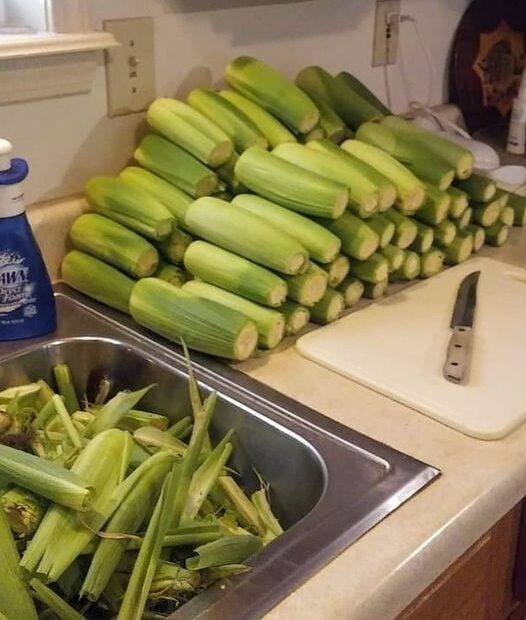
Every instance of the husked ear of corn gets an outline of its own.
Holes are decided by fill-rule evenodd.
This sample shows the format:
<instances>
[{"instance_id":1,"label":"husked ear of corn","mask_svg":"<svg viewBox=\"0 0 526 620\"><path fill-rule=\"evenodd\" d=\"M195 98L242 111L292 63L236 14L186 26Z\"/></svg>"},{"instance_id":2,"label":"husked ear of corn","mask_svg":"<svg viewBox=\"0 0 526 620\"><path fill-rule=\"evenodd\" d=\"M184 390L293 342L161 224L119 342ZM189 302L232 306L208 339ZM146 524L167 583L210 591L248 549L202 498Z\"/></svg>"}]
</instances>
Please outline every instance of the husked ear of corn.
<instances>
[{"instance_id":1,"label":"husked ear of corn","mask_svg":"<svg viewBox=\"0 0 526 620\"><path fill-rule=\"evenodd\" d=\"M165 281L153 278L145 278L137 282L133 289L130 304L130 312L136 322L171 341L180 342L182 338L190 348L221 357L237 360L244 360L251 356L257 345L257 331L254 323L241 313L206 299L201 298L181 289L174 287Z\"/></svg>"},{"instance_id":2,"label":"husked ear of corn","mask_svg":"<svg viewBox=\"0 0 526 620\"><path fill-rule=\"evenodd\" d=\"M291 300L286 300L280 308L279 310L283 315L285 319L285 335L289 336L298 334L308 323L310 318L310 313L309 309Z\"/></svg>"},{"instance_id":3,"label":"husked ear of corn","mask_svg":"<svg viewBox=\"0 0 526 620\"><path fill-rule=\"evenodd\" d=\"M186 252L188 248L193 241L193 238L185 232L176 228L172 232L168 237L157 244L157 247L162 256L168 261L172 263L179 264L183 263Z\"/></svg>"},{"instance_id":4,"label":"husked ear of corn","mask_svg":"<svg viewBox=\"0 0 526 620\"><path fill-rule=\"evenodd\" d=\"M194 280L187 283L183 286L183 291L187 291L199 297L210 300L239 312L246 316L254 322L258 331L258 343L261 348L271 349L278 345L283 338L285 323L283 316L278 312L274 310L260 306L235 294L204 282Z\"/></svg>"},{"instance_id":5,"label":"husked ear of corn","mask_svg":"<svg viewBox=\"0 0 526 620\"><path fill-rule=\"evenodd\" d=\"M219 179L215 173L185 151L162 137L152 134L144 137L134 154L135 159L143 167L163 178L194 198L213 194L219 189Z\"/></svg>"},{"instance_id":6,"label":"husked ear of corn","mask_svg":"<svg viewBox=\"0 0 526 620\"><path fill-rule=\"evenodd\" d=\"M74 250L64 256L61 266L62 279L71 287L104 304L128 314L129 310L129 301L134 283L132 279L104 262L80 251Z\"/></svg>"},{"instance_id":7,"label":"husked ear of corn","mask_svg":"<svg viewBox=\"0 0 526 620\"><path fill-rule=\"evenodd\" d=\"M226 79L235 90L267 110L295 132L306 133L312 130L319 120L319 112L315 105L309 97L279 72L257 59L241 55L226 67Z\"/></svg>"},{"instance_id":8,"label":"husked ear of corn","mask_svg":"<svg viewBox=\"0 0 526 620\"><path fill-rule=\"evenodd\" d=\"M242 257L204 241L196 241L191 244L186 253L184 261L186 269L194 276L204 281L232 292L252 301L272 307L280 306L287 294L287 286L284 280L276 274Z\"/></svg>"},{"instance_id":9,"label":"husked ear of corn","mask_svg":"<svg viewBox=\"0 0 526 620\"><path fill-rule=\"evenodd\" d=\"M338 255L341 245L338 237L320 225L301 215L259 196L251 194L238 194L231 203L264 219L280 230L285 231L298 240L306 249L314 260L323 263L327 263L333 260Z\"/></svg>"},{"instance_id":10,"label":"husked ear of corn","mask_svg":"<svg viewBox=\"0 0 526 620\"><path fill-rule=\"evenodd\" d=\"M311 321L318 324L327 324L334 321L340 317L345 308L345 303L343 295L338 291L328 287L323 297L311 309Z\"/></svg>"},{"instance_id":11,"label":"husked ear of corn","mask_svg":"<svg viewBox=\"0 0 526 620\"><path fill-rule=\"evenodd\" d=\"M206 165L215 168L225 163L233 153L233 145L228 135L205 115L181 101L167 98L159 98L150 105L147 114L147 120L150 126L176 145L188 152Z\"/></svg>"},{"instance_id":12,"label":"husked ear of corn","mask_svg":"<svg viewBox=\"0 0 526 620\"><path fill-rule=\"evenodd\" d=\"M285 274L296 274L303 268L308 258L308 253L298 241L288 234L276 228L263 219L243 209L216 198L207 197L197 200L189 207L186 217L187 226L199 237L257 263Z\"/></svg>"},{"instance_id":13,"label":"husked ear of corn","mask_svg":"<svg viewBox=\"0 0 526 620\"><path fill-rule=\"evenodd\" d=\"M96 211L102 215L106 216L143 235L153 239L161 239L168 235L174 223L174 218L165 206L145 191L136 187L131 187L121 180L105 176L99 176L91 179L85 186L85 192L89 201Z\"/></svg>"},{"instance_id":14,"label":"husked ear of corn","mask_svg":"<svg viewBox=\"0 0 526 620\"><path fill-rule=\"evenodd\" d=\"M92 255L118 268L136 278L145 277L154 274L159 262L159 256L155 247L142 237L124 226L98 214L88 213L77 218L70 229L70 238L75 248Z\"/></svg>"},{"instance_id":15,"label":"husked ear of corn","mask_svg":"<svg viewBox=\"0 0 526 620\"><path fill-rule=\"evenodd\" d=\"M268 148L268 142L258 128L247 115L215 91L204 89L195 89L188 95L188 104L218 125L231 139L237 152L241 153L252 146L259 146L264 149Z\"/></svg>"},{"instance_id":16,"label":"husked ear of corn","mask_svg":"<svg viewBox=\"0 0 526 620\"><path fill-rule=\"evenodd\" d=\"M368 89L358 78L348 72L342 71L334 78L340 83L344 83L351 89L376 108L381 116L391 115L391 111L385 106L383 102L376 97L373 92Z\"/></svg>"},{"instance_id":17,"label":"husked ear of corn","mask_svg":"<svg viewBox=\"0 0 526 620\"><path fill-rule=\"evenodd\" d=\"M339 237L342 243L342 252L353 258L360 260L364 260L368 258L376 251L379 246L379 236L367 223L352 214L347 212L337 219L333 221L329 220L319 220L319 222L325 226L332 232Z\"/></svg>"},{"instance_id":18,"label":"husked ear of corn","mask_svg":"<svg viewBox=\"0 0 526 620\"><path fill-rule=\"evenodd\" d=\"M269 146L273 148L278 145L285 142L297 142L296 137L279 121L262 107L244 96L238 92L231 90L223 90L219 94L226 99L243 113L250 118L267 140Z\"/></svg>"},{"instance_id":19,"label":"husked ear of corn","mask_svg":"<svg viewBox=\"0 0 526 620\"><path fill-rule=\"evenodd\" d=\"M310 308L324 296L328 283L328 274L314 263L311 262L306 272L295 276L290 276L286 277L289 298L301 304Z\"/></svg>"},{"instance_id":20,"label":"husked ear of corn","mask_svg":"<svg viewBox=\"0 0 526 620\"><path fill-rule=\"evenodd\" d=\"M129 185L142 189L154 197L163 204L171 213L175 217L177 226L184 230L184 220L187 207L193 202L192 198L177 187L153 173L143 168L135 166L129 166L120 173L119 178Z\"/></svg>"},{"instance_id":21,"label":"husked ear of corn","mask_svg":"<svg viewBox=\"0 0 526 620\"><path fill-rule=\"evenodd\" d=\"M349 191L345 185L306 170L262 149L255 147L244 152L239 159L235 168L236 177L248 188L267 199L304 214L318 217L337 218L345 211L349 198Z\"/></svg>"}]
</instances>

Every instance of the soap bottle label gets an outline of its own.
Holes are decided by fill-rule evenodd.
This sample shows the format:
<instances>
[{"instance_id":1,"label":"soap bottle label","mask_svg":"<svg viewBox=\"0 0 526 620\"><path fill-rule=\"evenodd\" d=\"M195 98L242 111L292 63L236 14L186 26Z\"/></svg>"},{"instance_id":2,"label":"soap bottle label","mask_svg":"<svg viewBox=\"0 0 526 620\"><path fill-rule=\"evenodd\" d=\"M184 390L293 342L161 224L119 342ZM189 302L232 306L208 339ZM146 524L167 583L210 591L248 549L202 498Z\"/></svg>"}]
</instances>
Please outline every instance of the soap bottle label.
<instances>
[{"instance_id":1,"label":"soap bottle label","mask_svg":"<svg viewBox=\"0 0 526 620\"><path fill-rule=\"evenodd\" d=\"M15 251L7 250L0 253L0 315L6 315L19 309L24 305L23 316L27 317L34 316L37 312L36 308L34 304L35 300L34 296L35 284L30 279L30 272L29 267L25 265L25 258ZM5 319L1 322L5 324Z\"/></svg>"}]
</instances>

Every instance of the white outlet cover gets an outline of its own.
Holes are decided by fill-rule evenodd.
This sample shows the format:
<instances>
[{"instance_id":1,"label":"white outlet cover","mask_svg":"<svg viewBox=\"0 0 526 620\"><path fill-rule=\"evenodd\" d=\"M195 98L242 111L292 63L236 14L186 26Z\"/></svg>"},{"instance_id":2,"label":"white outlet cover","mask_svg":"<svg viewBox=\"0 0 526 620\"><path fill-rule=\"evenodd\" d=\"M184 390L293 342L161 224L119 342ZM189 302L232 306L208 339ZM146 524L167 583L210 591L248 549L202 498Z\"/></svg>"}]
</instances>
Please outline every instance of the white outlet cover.
<instances>
[{"instance_id":1,"label":"white outlet cover","mask_svg":"<svg viewBox=\"0 0 526 620\"><path fill-rule=\"evenodd\" d=\"M401 0L376 0L375 26L373 44L373 54L372 67L396 64L397 60L398 41L399 33L399 22L397 21L391 24L389 37L387 36L388 30L387 19L390 14L396 14L400 15L401 7Z\"/></svg>"},{"instance_id":2,"label":"white outlet cover","mask_svg":"<svg viewBox=\"0 0 526 620\"><path fill-rule=\"evenodd\" d=\"M154 34L153 21L151 17L134 18L107 20L103 22L104 30L113 34L120 46L106 51L106 72L109 116L117 116L146 110L156 96L155 75L154 44Z\"/></svg>"}]
</instances>

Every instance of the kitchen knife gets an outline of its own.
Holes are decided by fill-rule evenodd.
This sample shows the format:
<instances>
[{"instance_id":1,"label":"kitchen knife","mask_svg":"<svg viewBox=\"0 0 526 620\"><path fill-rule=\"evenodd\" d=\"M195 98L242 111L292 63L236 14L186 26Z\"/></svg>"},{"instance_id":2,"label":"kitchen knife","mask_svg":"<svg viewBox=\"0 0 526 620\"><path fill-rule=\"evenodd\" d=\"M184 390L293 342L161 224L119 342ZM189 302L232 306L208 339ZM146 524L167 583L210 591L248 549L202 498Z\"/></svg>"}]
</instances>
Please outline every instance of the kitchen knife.
<instances>
[{"instance_id":1,"label":"kitchen knife","mask_svg":"<svg viewBox=\"0 0 526 620\"><path fill-rule=\"evenodd\" d=\"M466 379L469 373L473 334L473 327L477 298L477 288L480 271L476 271L465 277L459 286L451 320L451 326L453 333L449 342L446 359L443 369L443 375L449 382L460 383Z\"/></svg>"}]
</instances>

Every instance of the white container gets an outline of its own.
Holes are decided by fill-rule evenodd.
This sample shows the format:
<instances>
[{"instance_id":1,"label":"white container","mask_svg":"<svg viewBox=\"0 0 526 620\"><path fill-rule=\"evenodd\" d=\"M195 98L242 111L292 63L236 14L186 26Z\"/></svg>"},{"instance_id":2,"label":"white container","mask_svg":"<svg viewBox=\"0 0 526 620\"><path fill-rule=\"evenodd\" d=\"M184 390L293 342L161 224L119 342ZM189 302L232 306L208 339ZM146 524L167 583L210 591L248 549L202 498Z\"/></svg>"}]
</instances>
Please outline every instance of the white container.
<instances>
[{"instance_id":1,"label":"white container","mask_svg":"<svg viewBox=\"0 0 526 620\"><path fill-rule=\"evenodd\" d=\"M524 154L526 149L526 98L517 97L514 101L510 121L507 147L507 151L514 154Z\"/></svg>"}]
</instances>

